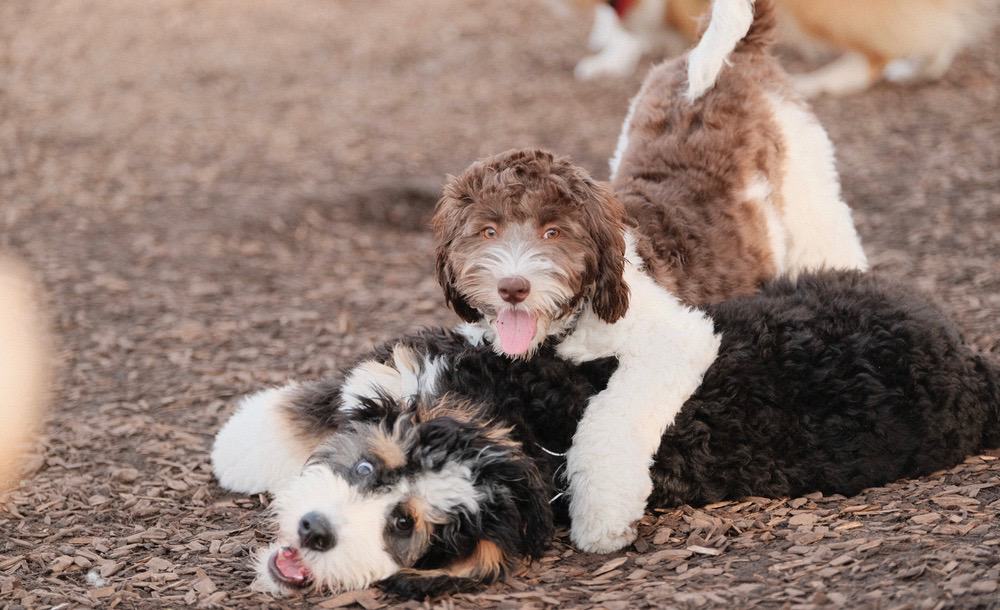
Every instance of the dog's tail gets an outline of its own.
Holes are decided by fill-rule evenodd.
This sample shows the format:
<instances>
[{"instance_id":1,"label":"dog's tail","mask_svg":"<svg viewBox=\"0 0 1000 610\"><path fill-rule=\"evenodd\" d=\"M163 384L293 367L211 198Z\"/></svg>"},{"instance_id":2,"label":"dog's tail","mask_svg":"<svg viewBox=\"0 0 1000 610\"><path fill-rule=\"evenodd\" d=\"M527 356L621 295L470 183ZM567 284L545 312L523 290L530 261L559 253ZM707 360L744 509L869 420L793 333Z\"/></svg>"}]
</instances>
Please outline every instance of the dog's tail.
<instances>
[{"instance_id":1,"label":"dog's tail","mask_svg":"<svg viewBox=\"0 0 1000 610\"><path fill-rule=\"evenodd\" d=\"M685 96L692 102L700 97L715 84L719 74L732 53L758 53L766 51L772 41L776 27L776 16L773 0L713 0L708 26L697 44L688 55L688 88Z\"/></svg>"}]
</instances>

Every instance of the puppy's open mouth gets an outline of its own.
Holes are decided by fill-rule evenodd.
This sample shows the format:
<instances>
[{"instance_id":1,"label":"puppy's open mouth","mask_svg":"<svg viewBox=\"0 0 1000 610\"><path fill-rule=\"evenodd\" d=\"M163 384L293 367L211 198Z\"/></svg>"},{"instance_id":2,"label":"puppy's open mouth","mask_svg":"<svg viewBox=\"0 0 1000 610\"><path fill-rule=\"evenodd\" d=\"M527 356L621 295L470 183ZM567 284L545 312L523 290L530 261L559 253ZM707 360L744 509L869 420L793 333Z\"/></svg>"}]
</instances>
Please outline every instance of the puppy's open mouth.
<instances>
[{"instance_id":1,"label":"puppy's open mouth","mask_svg":"<svg viewBox=\"0 0 1000 610\"><path fill-rule=\"evenodd\" d=\"M522 309L505 309L498 312L495 325L501 348L507 355L523 355L529 350L537 330L537 315Z\"/></svg>"},{"instance_id":2,"label":"puppy's open mouth","mask_svg":"<svg viewBox=\"0 0 1000 610\"><path fill-rule=\"evenodd\" d=\"M284 585L295 588L303 588L309 586L312 581L312 575L309 569L304 564L298 550L291 547L282 547L273 553L268 562L269 572L278 582Z\"/></svg>"}]
</instances>

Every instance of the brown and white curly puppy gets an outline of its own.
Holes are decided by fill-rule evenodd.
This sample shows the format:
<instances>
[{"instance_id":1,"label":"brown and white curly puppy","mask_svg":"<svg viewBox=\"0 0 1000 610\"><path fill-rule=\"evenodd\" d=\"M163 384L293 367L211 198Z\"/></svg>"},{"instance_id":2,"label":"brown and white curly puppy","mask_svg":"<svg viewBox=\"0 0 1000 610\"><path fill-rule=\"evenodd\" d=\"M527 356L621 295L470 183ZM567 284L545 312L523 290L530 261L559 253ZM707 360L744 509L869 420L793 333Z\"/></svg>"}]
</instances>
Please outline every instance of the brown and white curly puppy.
<instances>
[{"instance_id":1,"label":"brown and white curly puppy","mask_svg":"<svg viewBox=\"0 0 1000 610\"><path fill-rule=\"evenodd\" d=\"M762 282L781 273L822 267L863 269L867 266L849 211L841 199L830 140L804 104L791 92L784 75L766 50L774 22L771 1L736 0L717 3L704 38L689 55L655 68L633 101L612 166L613 192L565 159L539 151L510 151L476 163L447 185L433 217L439 280L452 307L469 324L464 331L473 342L489 340L497 351L514 358L529 358L550 338L561 356L577 362L615 355L621 364L606 388L591 399L567 458L574 542L586 551L609 552L630 543L651 487L647 466L662 434L716 356L719 342L710 320L691 307L755 291ZM363 375L347 384L362 394L369 381Z\"/></svg>"}]
</instances>

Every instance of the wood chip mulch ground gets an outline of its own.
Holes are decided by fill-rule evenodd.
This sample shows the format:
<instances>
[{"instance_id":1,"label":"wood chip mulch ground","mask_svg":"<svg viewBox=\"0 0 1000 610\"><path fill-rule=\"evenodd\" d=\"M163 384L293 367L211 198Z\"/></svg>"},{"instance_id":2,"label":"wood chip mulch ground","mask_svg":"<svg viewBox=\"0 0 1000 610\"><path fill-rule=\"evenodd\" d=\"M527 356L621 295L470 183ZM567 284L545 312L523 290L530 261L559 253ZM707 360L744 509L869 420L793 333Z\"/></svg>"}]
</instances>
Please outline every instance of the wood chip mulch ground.
<instances>
[{"instance_id":1,"label":"wood chip mulch ground","mask_svg":"<svg viewBox=\"0 0 1000 610\"><path fill-rule=\"evenodd\" d=\"M0 608L298 607L388 607L398 602L374 592L278 601L250 590L250 554L268 538L262 515L269 499L233 497L215 487L206 457L213 435L241 393L290 379L327 375L371 343L426 324L452 324L434 280L425 219L440 178L479 156L516 146L538 145L571 155L602 178L628 99L641 78L583 84L572 80L572 66L584 51L586 19L556 15L537 2L303 0L293 3L84 0L65 2L6 0L0 4L0 247L27 260L45 285L58 348L59 375L46 428L19 487L0 499ZM639 607L745 607L1000 608L1000 453L993 451L924 479L902 481L852 497L752 498L704 507L660 511L647 517L635 546L607 557L577 553L561 535L549 555L501 586L436 602L446 608ZM981 351L1000 351L1000 31L958 59L942 83L899 88L880 86L863 95L816 103L837 147L845 189L876 272L908 281L936 295Z\"/></svg>"}]
</instances>

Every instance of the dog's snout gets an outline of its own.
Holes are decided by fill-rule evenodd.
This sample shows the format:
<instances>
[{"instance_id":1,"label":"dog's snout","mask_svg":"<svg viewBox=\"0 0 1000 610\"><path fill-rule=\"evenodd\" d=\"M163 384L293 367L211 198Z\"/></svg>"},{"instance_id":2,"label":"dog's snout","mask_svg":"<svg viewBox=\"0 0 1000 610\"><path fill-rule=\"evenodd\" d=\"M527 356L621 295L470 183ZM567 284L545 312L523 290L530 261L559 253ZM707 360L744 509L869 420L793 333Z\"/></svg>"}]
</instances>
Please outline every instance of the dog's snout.
<instances>
[{"instance_id":1,"label":"dog's snout","mask_svg":"<svg viewBox=\"0 0 1000 610\"><path fill-rule=\"evenodd\" d=\"M523 302L527 297L530 292L530 283L526 278L519 276L513 276L500 279L498 283L498 292L502 299L509 303L515 304Z\"/></svg>"},{"instance_id":2,"label":"dog's snout","mask_svg":"<svg viewBox=\"0 0 1000 610\"><path fill-rule=\"evenodd\" d=\"M317 551L326 551L334 547L336 543L336 538L330 522L321 513L313 511L308 513L301 518L298 528L299 543L302 547Z\"/></svg>"}]
</instances>

